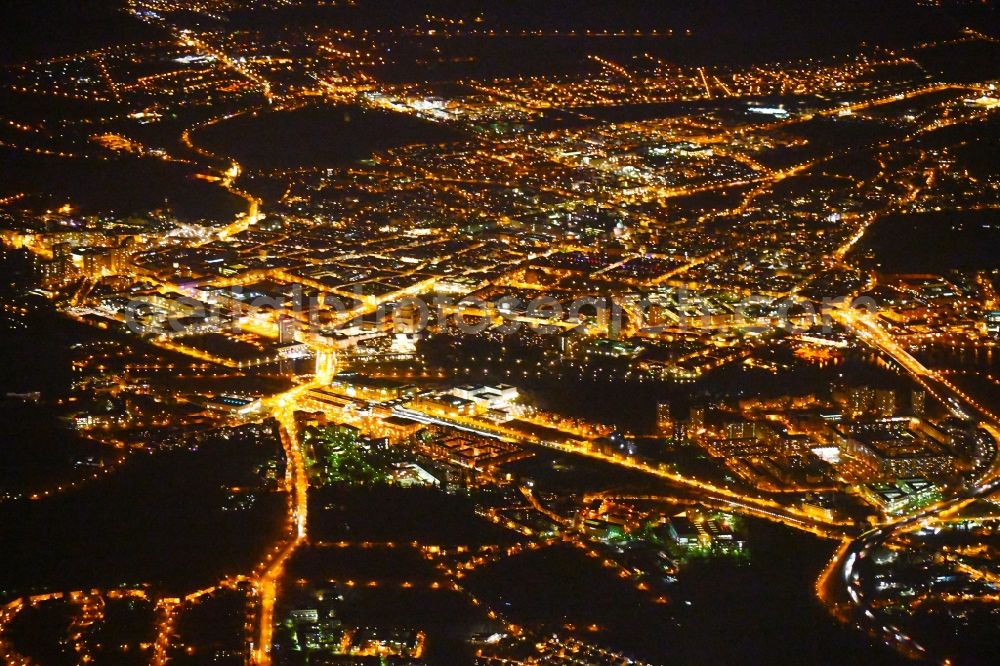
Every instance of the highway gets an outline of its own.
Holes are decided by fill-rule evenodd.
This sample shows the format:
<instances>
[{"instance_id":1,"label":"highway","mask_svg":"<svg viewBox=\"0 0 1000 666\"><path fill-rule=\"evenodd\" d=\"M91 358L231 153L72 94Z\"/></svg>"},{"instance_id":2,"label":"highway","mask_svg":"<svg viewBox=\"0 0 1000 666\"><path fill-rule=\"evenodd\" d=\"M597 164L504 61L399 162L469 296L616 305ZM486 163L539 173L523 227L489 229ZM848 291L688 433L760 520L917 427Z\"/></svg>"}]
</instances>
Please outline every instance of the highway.
<instances>
[{"instance_id":1,"label":"highway","mask_svg":"<svg viewBox=\"0 0 1000 666\"><path fill-rule=\"evenodd\" d=\"M874 602L865 592L857 565L875 549L892 541L902 534L931 525L941 516L964 506L972 500L990 495L1000 490L1000 471L995 463L988 480L949 499L941 501L914 514L888 522L863 534L854 541L845 540L816 584L817 595L833 614L844 621L856 621L867 627L872 635L881 636L886 643L909 657L927 659L926 649L898 628L879 619Z\"/></svg>"},{"instance_id":2,"label":"highway","mask_svg":"<svg viewBox=\"0 0 1000 666\"><path fill-rule=\"evenodd\" d=\"M916 513L887 521L852 541L845 539L816 583L817 595L832 613L843 620L855 620L867 627L872 635L882 637L885 642L907 656L918 659L927 659L926 649L895 626L880 621L871 600L865 594L856 565L876 548L889 543L904 533L928 526L965 506L975 499L986 497L1000 491L1000 456L995 454L992 464L979 478L971 481L969 487ZM860 340L890 357L918 383L945 405L954 415L967 420L974 420L996 440L1000 443L1000 421L992 412L956 387L939 373L925 366L898 343L877 322L873 314L849 310L838 310L833 313L834 319L856 334Z\"/></svg>"},{"instance_id":3,"label":"highway","mask_svg":"<svg viewBox=\"0 0 1000 666\"><path fill-rule=\"evenodd\" d=\"M855 334L859 340L890 357L918 383L936 398L954 415L963 419L975 419L994 429L1000 428L1000 419L990 410L965 392L960 390L940 373L928 368L899 344L876 320L877 315L873 313L847 309L835 309L830 312L833 319Z\"/></svg>"},{"instance_id":4,"label":"highway","mask_svg":"<svg viewBox=\"0 0 1000 666\"><path fill-rule=\"evenodd\" d=\"M845 536L845 530L851 527L851 523L826 521L807 514L796 508L783 505L771 499L742 493L699 480L623 454L610 454L600 451L586 443L562 443L536 438L529 443L573 455L586 457L653 476L696 491L707 499L738 513L743 513L783 524L792 528L806 531L823 537L839 539ZM425 423L432 423L465 430L490 438L512 439L469 420L460 423L450 419L445 419L407 408L396 406L393 410L397 416Z\"/></svg>"},{"instance_id":5,"label":"highway","mask_svg":"<svg viewBox=\"0 0 1000 666\"><path fill-rule=\"evenodd\" d=\"M792 496L784 503L746 489L721 486L682 474L660 464L598 447L579 431L566 441L551 441L535 435L522 435L505 426L463 418L442 418L405 407L395 407L393 413L421 423L436 423L452 428L586 458L643 474L671 487L682 488L699 504L770 521L840 542L815 586L820 599L845 620L858 616L872 632L909 655L923 658L925 650L893 625L881 624L856 568L872 551L906 533L941 520L978 498L989 496L1000 488L1000 461L945 499L911 516L888 521L864 533L854 523L816 517L800 509ZM800 115L770 126L750 124L700 137L678 133L671 138L714 146L718 155L746 166L724 180L674 181L639 174L640 187L607 191L597 207L629 211L645 224L663 224L657 214L639 212L639 204L737 188L750 189L737 209L716 217L747 216L756 196L772 191L777 182L820 170L816 167L850 151L839 151L776 171L762 164L747 147L750 138L808 123L815 118L846 115L947 90L958 92L976 88L935 83L903 92L828 108L811 115ZM319 337L299 336L317 354L314 380L264 401L264 412L275 418L286 459L284 486L288 503L286 529L250 578L256 601L256 618L246 629L251 662L258 666L271 665L276 605L283 576L297 549L308 541L309 478L300 446L295 414L308 390L329 384L337 371L337 356ZM412 176L443 193L462 197L473 208L481 205L473 189L517 190L520 181L529 182L537 200L555 199L574 207L587 199L564 174L531 174L530 165L560 165L567 173L603 170L606 176L618 178L624 166L616 160L591 160L590 153L604 151L599 140L586 153L566 152L564 143L533 146L527 141L513 154L500 139L480 151L490 157L481 171L391 163L404 175L386 181L397 187ZM1000 419L986 407L915 357L882 326L876 314L841 308L830 315L856 338L890 359L958 418L972 421L1000 440ZM263 218L261 199L237 186L244 168L193 144L192 131L251 111L246 109L206 120L182 132L180 144L211 164L213 176L201 176L246 202L246 210L227 225L207 231L182 230L197 237L197 247L232 238L256 226ZM173 27L154 10L136 15L163 27L187 50L207 55L252 84L264 98L261 108L281 108L270 82L240 55L230 55L190 31ZM167 663L178 600L162 600L152 662ZM681 265L648 280L646 286L660 286L728 253L729 248L701 251ZM247 366L174 341L153 339L151 343L202 361L240 370ZM846 214L841 220L861 225L831 257L840 264L880 213ZM393 293L377 296L359 295L369 312L385 301L432 290L435 279L427 278ZM512 91L473 85L475 89L537 109L550 106ZM911 175L898 184L910 188L893 203L892 212L904 211L922 192ZM736 98L722 80L698 67L699 80L707 99L714 97L712 86ZM382 106L400 114L411 108L379 97L358 96L354 103ZM557 523L566 522L539 502L529 487L521 490L528 504ZM102 57L95 64L117 100L125 89L116 84ZM968 120L962 114L922 126L912 136ZM632 74L621 65L596 56L589 56L607 70L631 80ZM635 257L645 256L645 250L624 256L590 276L609 274ZM502 320L495 310L455 307L451 312ZM360 91L349 87L341 89L312 75L319 85L335 95ZM93 285L85 282L74 300L82 306ZM0 197L0 207L17 203L25 194ZM33 246L27 246L47 259L53 254L43 245ZM6 615L14 613L17 606L0 609L0 635ZM665 494L620 499L667 501ZM181 287L163 282L162 290L183 294ZM424 265L408 266L400 274L415 275ZM537 324L541 320L517 316L512 321ZM212 285L240 284L241 275ZM43 154L71 156L42 149L20 148ZM632 324L642 321L637 308L630 312ZM304 279L272 270L289 282ZM577 322L542 322L570 328ZM883 179L884 168L872 183ZM300 95L289 93L289 102Z\"/></svg>"},{"instance_id":6,"label":"highway","mask_svg":"<svg viewBox=\"0 0 1000 666\"><path fill-rule=\"evenodd\" d=\"M307 539L309 481L300 447L295 415L299 397L311 389L321 384L317 380L296 387L271 399L269 403L272 415L279 424L281 442L287 458L285 486L289 493L289 539L284 545L280 545L253 580L258 606L256 640L253 640L252 663L258 666L268 666L271 662L271 648L273 641L274 613L280 582L288 560ZM323 374L335 372L335 358L328 354L324 361L327 366Z\"/></svg>"}]
</instances>

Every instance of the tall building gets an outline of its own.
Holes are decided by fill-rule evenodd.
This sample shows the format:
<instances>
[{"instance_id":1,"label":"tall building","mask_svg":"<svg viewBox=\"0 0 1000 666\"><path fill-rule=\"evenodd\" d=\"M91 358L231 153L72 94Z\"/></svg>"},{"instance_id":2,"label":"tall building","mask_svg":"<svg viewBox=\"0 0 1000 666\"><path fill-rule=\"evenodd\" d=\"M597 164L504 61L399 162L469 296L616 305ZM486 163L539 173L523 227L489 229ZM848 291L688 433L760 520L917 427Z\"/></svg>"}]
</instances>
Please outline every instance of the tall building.
<instances>
[{"instance_id":1,"label":"tall building","mask_svg":"<svg viewBox=\"0 0 1000 666\"><path fill-rule=\"evenodd\" d=\"M290 317L283 316L278 320L279 334L279 344L290 344L295 342L295 334L297 329L295 320Z\"/></svg>"},{"instance_id":2,"label":"tall building","mask_svg":"<svg viewBox=\"0 0 1000 666\"><path fill-rule=\"evenodd\" d=\"M874 409L879 416L886 417L891 417L895 415L897 407L896 392L891 389L880 389L875 391Z\"/></svg>"},{"instance_id":3,"label":"tall building","mask_svg":"<svg viewBox=\"0 0 1000 666\"><path fill-rule=\"evenodd\" d=\"M52 256L54 261L72 261L73 246L69 243L63 242L52 244Z\"/></svg>"},{"instance_id":4,"label":"tall building","mask_svg":"<svg viewBox=\"0 0 1000 666\"><path fill-rule=\"evenodd\" d=\"M73 260L73 248L71 244L67 243L57 243L52 246L53 263L55 275L61 278L71 277L77 273L76 267Z\"/></svg>"},{"instance_id":5,"label":"tall building","mask_svg":"<svg viewBox=\"0 0 1000 666\"><path fill-rule=\"evenodd\" d=\"M754 437L754 423L747 421L739 421L726 424L725 432L728 439L748 439Z\"/></svg>"},{"instance_id":6,"label":"tall building","mask_svg":"<svg viewBox=\"0 0 1000 666\"><path fill-rule=\"evenodd\" d=\"M684 421L678 420L674 422L673 427L672 439L679 443L686 444L690 443L688 436L688 430L687 425Z\"/></svg>"},{"instance_id":7,"label":"tall building","mask_svg":"<svg viewBox=\"0 0 1000 666\"><path fill-rule=\"evenodd\" d=\"M395 332L411 334L420 333L422 329L427 323L427 311L414 302L407 302L395 307L392 312L393 323Z\"/></svg>"},{"instance_id":8,"label":"tall building","mask_svg":"<svg viewBox=\"0 0 1000 666\"><path fill-rule=\"evenodd\" d=\"M83 274L93 279L97 279L105 276L117 274L120 270L123 260L124 251L120 248L106 247L96 247L92 248L78 248L73 253L75 262L77 257L82 267Z\"/></svg>"},{"instance_id":9,"label":"tall building","mask_svg":"<svg viewBox=\"0 0 1000 666\"><path fill-rule=\"evenodd\" d=\"M657 430L660 435L669 437L673 435L674 426L674 422L670 403L659 403L657 406Z\"/></svg>"},{"instance_id":10,"label":"tall building","mask_svg":"<svg viewBox=\"0 0 1000 666\"><path fill-rule=\"evenodd\" d=\"M914 389L911 394L911 415L918 418L924 418L926 411L926 400L927 394L925 390L921 389Z\"/></svg>"},{"instance_id":11,"label":"tall building","mask_svg":"<svg viewBox=\"0 0 1000 666\"><path fill-rule=\"evenodd\" d=\"M705 422L705 408L702 406L691 407L689 421L689 433L693 434L704 428Z\"/></svg>"},{"instance_id":12,"label":"tall building","mask_svg":"<svg viewBox=\"0 0 1000 666\"><path fill-rule=\"evenodd\" d=\"M847 411L852 415L859 415L871 411L875 400L875 392L870 386L858 386L850 389L847 398Z\"/></svg>"}]
</instances>

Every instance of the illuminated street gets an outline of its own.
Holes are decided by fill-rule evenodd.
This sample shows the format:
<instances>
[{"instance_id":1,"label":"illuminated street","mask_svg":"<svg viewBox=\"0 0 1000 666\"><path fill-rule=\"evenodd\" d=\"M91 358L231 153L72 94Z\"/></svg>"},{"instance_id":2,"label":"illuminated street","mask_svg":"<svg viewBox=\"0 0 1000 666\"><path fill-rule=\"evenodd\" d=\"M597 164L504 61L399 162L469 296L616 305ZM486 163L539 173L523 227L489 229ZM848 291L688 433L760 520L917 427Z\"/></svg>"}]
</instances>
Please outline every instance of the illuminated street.
<instances>
[{"instance_id":1,"label":"illuminated street","mask_svg":"<svg viewBox=\"0 0 1000 666\"><path fill-rule=\"evenodd\" d=\"M7 54L0 58L0 415L6 417L0 444L0 662L11 666L97 664L301 666L332 663L448 665L768 663L988 664L1000 629L1000 133L1000 7L993 1L638 2L199 0L61 0L0 8Z\"/></svg>"}]
</instances>

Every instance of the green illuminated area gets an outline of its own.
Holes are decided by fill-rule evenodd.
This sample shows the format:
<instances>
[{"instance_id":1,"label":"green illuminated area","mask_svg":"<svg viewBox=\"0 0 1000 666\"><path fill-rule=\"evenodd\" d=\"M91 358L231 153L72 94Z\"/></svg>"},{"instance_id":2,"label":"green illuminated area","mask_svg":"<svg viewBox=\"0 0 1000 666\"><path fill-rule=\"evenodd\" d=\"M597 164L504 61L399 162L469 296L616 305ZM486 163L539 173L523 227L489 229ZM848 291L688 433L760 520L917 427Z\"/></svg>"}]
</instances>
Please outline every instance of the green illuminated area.
<instances>
[{"instance_id":1,"label":"green illuminated area","mask_svg":"<svg viewBox=\"0 0 1000 666\"><path fill-rule=\"evenodd\" d=\"M303 430L302 441L308 463L310 476L320 485L344 484L353 485L371 485L388 483L389 473L393 460L385 444L376 442L364 436L354 427L342 425L332 425Z\"/></svg>"},{"instance_id":2,"label":"green illuminated area","mask_svg":"<svg viewBox=\"0 0 1000 666\"><path fill-rule=\"evenodd\" d=\"M0 32L13 25L0 66L0 422L0 663L296 666L341 663L432 665L774 663L981 663L1000 631L1000 162L1000 3L984 0L742 0L504 0L58 0L0 4Z\"/></svg>"}]
</instances>

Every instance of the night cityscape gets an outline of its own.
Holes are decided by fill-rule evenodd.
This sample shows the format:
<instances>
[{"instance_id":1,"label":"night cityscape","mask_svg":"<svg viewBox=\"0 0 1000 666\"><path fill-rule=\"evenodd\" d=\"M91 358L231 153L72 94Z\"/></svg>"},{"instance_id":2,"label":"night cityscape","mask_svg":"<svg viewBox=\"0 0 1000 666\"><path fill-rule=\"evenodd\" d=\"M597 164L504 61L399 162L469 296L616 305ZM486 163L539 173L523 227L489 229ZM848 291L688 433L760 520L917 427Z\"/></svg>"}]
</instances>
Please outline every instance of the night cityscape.
<instances>
[{"instance_id":1,"label":"night cityscape","mask_svg":"<svg viewBox=\"0 0 1000 666\"><path fill-rule=\"evenodd\" d=\"M0 7L0 666L375 665L994 664L1000 632L1000 7L992 0L547 0L47 0Z\"/></svg>"}]
</instances>

